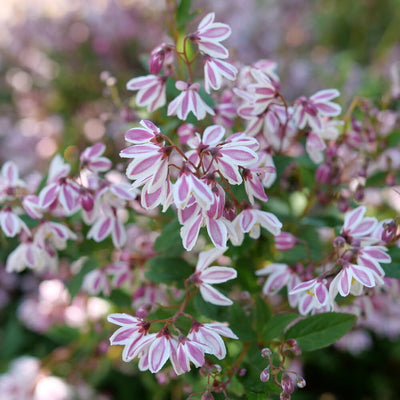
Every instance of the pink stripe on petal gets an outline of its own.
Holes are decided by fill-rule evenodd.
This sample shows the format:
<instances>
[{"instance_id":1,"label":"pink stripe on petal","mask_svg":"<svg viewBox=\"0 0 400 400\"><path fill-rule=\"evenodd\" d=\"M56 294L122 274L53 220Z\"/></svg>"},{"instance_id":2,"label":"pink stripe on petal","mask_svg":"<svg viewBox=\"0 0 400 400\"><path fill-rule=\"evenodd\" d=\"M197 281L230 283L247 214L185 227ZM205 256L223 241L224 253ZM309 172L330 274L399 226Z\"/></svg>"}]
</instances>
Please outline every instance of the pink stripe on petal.
<instances>
[{"instance_id":1,"label":"pink stripe on petal","mask_svg":"<svg viewBox=\"0 0 400 400\"><path fill-rule=\"evenodd\" d=\"M183 243L183 247L184 246L186 250L190 251L194 246L197 240L199 233L203 217L200 215L195 218L193 220L193 218L186 222L186 224L181 228L180 232Z\"/></svg>"},{"instance_id":2,"label":"pink stripe on petal","mask_svg":"<svg viewBox=\"0 0 400 400\"><path fill-rule=\"evenodd\" d=\"M207 127L204 131L202 139L203 144L205 144L211 146L216 146L222 139L225 133L225 128L219 125L214 125Z\"/></svg>"},{"instance_id":3,"label":"pink stripe on petal","mask_svg":"<svg viewBox=\"0 0 400 400\"><path fill-rule=\"evenodd\" d=\"M211 218L207 218L207 222L206 224L208 233L212 241L215 246L221 248L226 246L227 238L227 229L225 225L222 221L213 219Z\"/></svg>"},{"instance_id":4,"label":"pink stripe on petal","mask_svg":"<svg viewBox=\"0 0 400 400\"><path fill-rule=\"evenodd\" d=\"M186 341L185 345L187 350L187 355L188 355L190 359L196 367L200 367L205 363L204 352L199 349L199 347L191 343L190 341Z\"/></svg>"},{"instance_id":5,"label":"pink stripe on petal","mask_svg":"<svg viewBox=\"0 0 400 400\"><path fill-rule=\"evenodd\" d=\"M249 232L252 227L256 221L255 215L250 211L252 210L243 210L239 216L240 220L240 226L243 232Z\"/></svg>"},{"instance_id":6,"label":"pink stripe on petal","mask_svg":"<svg viewBox=\"0 0 400 400\"><path fill-rule=\"evenodd\" d=\"M363 285L367 287L371 287L375 286L375 282L374 278L372 274L367 268L359 266L352 264L350 267L351 272L354 278Z\"/></svg>"},{"instance_id":7,"label":"pink stripe on petal","mask_svg":"<svg viewBox=\"0 0 400 400\"><path fill-rule=\"evenodd\" d=\"M123 313L116 313L107 316L107 320L112 323L115 324L122 326L130 324L137 324L140 320L136 317Z\"/></svg>"},{"instance_id":8,"label":"pink stripe on petal","mask_svg":"<svg viewBox=\"0 0 400 400\"><path fill-rule=\"evenodd\" d=\"M47 208L57 199L57 195L59 190L59 188L58 184L53 183L44 187L41 191L39 195L39 206L42 208Z\"/></svg>"},{"instance_id":9,"label":"pink stripe on petal","mask_svg":"<svg viewBox=\"0 0 400 400\"><path fill-rule=\"evenodd\" d=\"M346 297L349 293L350 292L351 280L352 276L351 275L348 271L348 267L346 267L339 273L340 279L339 277L338 288L339 292L341 296Z\"/></svg>"},{"instance_id":10,"label":"pink stripe on petal","mask_svg":"<svg viewBox=\"0 0 400 400\"><path fill-rule=\"evenodd\" d=\"M211 286L207 284L201 284L200 287L200 292L202 296L205 301L216 305L225 306L232 305L233 303L230 299L225 296L220 292Z\"/></svg>"},{"instance_id":11,"label":"pink stripe on petal","mask_svg":"<svg viewBox=\"0 0 400 400\"><path fill-rule=\"evenodd\" d=\"M306 281L299 284L294 287L290 292L292 294L298 293L304 291L311 289L316 284L316 280L315 279L311 279L313 280Z\"/></svg>"},{"instance_id":12,"label":"pink stripe on petal","mask_svg":"<svg viewBox=\"0 0 400 400\"><path fill-rule=\"evenodd\" d=\"M170 356L171 352L171 346L170 341L164 336L155 339L151 345L149 351L149 370L153 373L158 372L164 365Z\"/></svg>"},{"instance_id":13,"label":"pink stripe on petal","mask_svg":"<svg viewBox=\"0 0 400 400\"><path fill-rule=\"evenodd\" d=\"M364 206L360 206L350 212L346 213L343 226L344 230L347 230L352 228L360 222L364 215L366 211L366 209Z\"/></svg>"},{"instance_id":14,"label":"pink stripe on petal","mask_svg":"<svg viewBox=\"0 0 400 400\"><path fill-rule=\"evenodd\" d=\"M317 284L315 290L315 295L317 299L321 306L327 304L329 297L327 287L322 283L321 282Z\"/></svg>"},{"instance_id":15,"label":"pink stripe on petal","mask_svg":"<svg viewBox=\"0 0 400 400\"><path fill-rule=\"evenodd\" d=\"M237 273L235 269L228 267L213 266L215 267L209 267L202 271L200 275L200 279L204 282L210 284L216 284L226 282L229 280L235 279L237 277Z\"/></svg>"},{"instance_id":16,"label":"pink stripe on petal","mask_svg":"<svg viewBox=\"0 0 400 400\"><path fill-rule=\"evenodd\" d=\"M130 142L133 143L144 143L149 141L155 137L154 133L142 128L132 128L125 133L125 139Z\"/></svg>"}]
</instances>

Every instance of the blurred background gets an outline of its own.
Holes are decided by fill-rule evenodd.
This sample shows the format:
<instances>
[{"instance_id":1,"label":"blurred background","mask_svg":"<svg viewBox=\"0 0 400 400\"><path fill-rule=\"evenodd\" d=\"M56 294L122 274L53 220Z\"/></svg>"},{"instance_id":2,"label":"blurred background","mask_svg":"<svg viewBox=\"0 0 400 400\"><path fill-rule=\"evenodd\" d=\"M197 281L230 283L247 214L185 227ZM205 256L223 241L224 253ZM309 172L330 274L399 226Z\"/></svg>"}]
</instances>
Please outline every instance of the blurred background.
<instances>
[{"instance_id":1,"label":"blurred background","mask_svg":"<svg viewBox=\"0 0 400 400\"><path fill-rule=\"evenodd\" d=\"M56 153L61 153L68 162L76 162L83 147L99 141L107 142L108 156L118 162L116 155L122 146L125 123L135 117L129 106L129 94L125 89L126 82L132 77L146 74L148 52L163 41L168 41L163 24L165 0L2 0L0 8L0 102L0 165L10 158L17 163L23 176L36 180L33 170L43 171ZM282 84L282 92L291 100L300 95L308 96L324 88L337 88L342 92L341 103L344 109L355 95L367 96L378 102L390 90L394 90L399 83L400 57L400 13L399 0L366 0L353 2L341 0L229 0L229 8L226 1L193 0L192 10L216 11L217 20L231 25L233 34L226 43L231 50L232 59L249 64L265 58L277 61ZM370 329L336 347L307 355L303 368L308 387L292 398L329 400L350 399L398 399L400 391L399 377L400 371L400 311L394 310L383 323L392 323L390 333ZM25 314L17 311L32 296L38 296L40 283L26 273L22 280L6 274L0 264L0 344L0 372L6 371L11 360L25 354L42 356L58 342L49 336L45 344ZM129 379L122 373L105 373L92 384L102 398L129 399L141 389L121 389L124 385L129 388ZM49 285L50 294L62 289ZM194 30L201 17L191 23ZM41 287L41 292L46 300L46 288ZM8 338L19 338L10 342Z\"/></svg>"}]
</instances>

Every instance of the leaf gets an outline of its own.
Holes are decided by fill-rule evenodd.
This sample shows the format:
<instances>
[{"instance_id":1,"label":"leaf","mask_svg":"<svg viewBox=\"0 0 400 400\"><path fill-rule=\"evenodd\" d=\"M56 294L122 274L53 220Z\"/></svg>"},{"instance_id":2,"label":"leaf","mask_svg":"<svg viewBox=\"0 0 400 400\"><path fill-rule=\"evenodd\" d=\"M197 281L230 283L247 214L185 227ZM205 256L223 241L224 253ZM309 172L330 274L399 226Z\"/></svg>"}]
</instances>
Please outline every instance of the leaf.
<instances>
[{"instance_id":1,"label":"leaf","mask_svg":"<svg viewBox=\"0 0 400 400\"><path fill-rule=\"evenodd\" d=\"M204 300L199 292L194 298L194 306L197 312L202 315L206 317L220 322L224 322L228 321L229 313L229 307L222 306L218 306L204 301Z\"/></svg>"},{"instance_id":2,"label":"leaf","mask_svg":"<svg viewBox=\"0 0 400 400\"><path fill-rule=\"evenodd\" d=\"M398 247L392 247L390 248L389 249L389 255L391 256L392 260L393 261L389 264L383 264L381 265L383 269L385 272L385 276L387 277L400 279L400 248Z\"/></svg>"},{"instance_id":3,"label":"leaf","mask_svg":"<svg viewBox=\"0 0 400 400\"><path fill-rule=\"evenodd\" d=\"M187 278L193 273L194 269L191 265L181 258L177 257L170 257L160 256L148 260L147 265L148 269L145 274L146 278L156 283L164 283L169 284L176 283L181 286L183 286L183 281Z\"/></svg>"},{"instance_id":4,"label":"leaf","mask_svg":"<svg viewBox=\"0 0 400 400\"><path fill-rule=\"evenodd\" d=\"M196 15L197 15L197 12L191 13L190 12L191 5L192 1L190 0L181 0L177 8L176 15L176 17L178 29L182 30L191 19Z\"/></svg>"},{"instance_id":5,"label":"leaf","mask_svg":"<svg viewBox=\"0 0 400 400\"><path fill-rule=\"evenodd\" d=\"M285 340L292 338L296 340L303 351L310 351L322 348L331 345L339 339L353 327L356 321L356 316L342 313L321 313L305 318L289 328L285 335Z\"/></svg>"},{"instance_id":6,"label":"leaf","mask_svg":"<svg viewBox=\"0 0 400 400\"><path fill-rule=\"evenodd\" d=\"M281 335L289 324L300 316L295 313L287 313L285 314L279 314L272 317L267 323L264 327L263 332L263 340L269 341Z\"/></svg>"},{"instance_id":7,"label":"leaf","mask_svg":"<svg viewBox=\"0 0 400 400\"><path fill-rule=\"evenodd\" d=\"M86 274L95 269L98 264L95 260L94 260L89 259L85 261L83 266L77 274L68 282L67 282L66 286L72 299L78 294L82 286L83 281Z\"/></svg>"},{"instance_id":8,"label":"leaf","mask_svg":"<svg viewBox=\"0 0 400 400\"><path fill-rule=\"evenodd\" d=\"M156 239L154 247L155 251L162 254L166 253L170 256L177 256L181 254L184 250L182 245L182 241L180 235L180 225L178 219L176 218L164 227L159 237Z\"/></svg>"},{"instance_id":9,"label":"leaf","mask_svg":"<svg viewBox=\"0 0 400 400\"><path fill-rule=\"evenodd\" d=\"M237 303L235 303L230 307L229 320L229 325L233 332L238 336L240 340L247 342L256 342L257 338L255 333L252 327L252 323L251 319Z\"/></svg>"}]
</instances>

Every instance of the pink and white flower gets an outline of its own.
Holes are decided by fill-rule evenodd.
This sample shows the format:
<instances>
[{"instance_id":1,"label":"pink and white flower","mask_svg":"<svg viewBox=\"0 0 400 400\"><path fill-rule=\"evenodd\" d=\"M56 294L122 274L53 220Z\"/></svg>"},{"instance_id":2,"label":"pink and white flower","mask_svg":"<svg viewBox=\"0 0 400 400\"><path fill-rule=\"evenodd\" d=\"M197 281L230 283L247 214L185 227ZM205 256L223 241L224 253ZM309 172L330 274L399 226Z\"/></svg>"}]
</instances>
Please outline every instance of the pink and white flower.
<instances>
[{"instance_id":1,"label":"pink and white flower","mask_svg":"<svg viewBox=\"0 0 400 400\"><path fill-rule=\"evenodd\" d=\"M204 300L213 304L226 306L234 303L232 301L210 285L213 284L223 283L236 278L237 272L232 268L220 266L209 266L226 251L226 248L220 249L215 248L201 253L200 252L195 272L189 279L197 285Z\"/></svg>"},{"instance_id":2,"label":"pink and white flower","mask_svg":"<svg viewBox=\"0 0 400 400\"><path fill-rule=\"evenodd\" d=\"M216 322L212 323L200 323L196 321L192 321L192 326L187 336L190 339L202 344L206 348L205 352L209 354L215 355L220 360L226 357L226 348L223 339L220 337L223 336L233 339L239 339L226 324Z\"/></svg>"},{"instance_id":3,"label":"pink and white flower","mask_svg":"<svg viewBox=\"0 0 400 400\"><path fill-rule=\"evenodd\" d=\"M206 54L214 58L224 59L228 57L229 53L225 46L223 46L220 42L228 38L231 33L231 28L226 24L214 22L215 17L215 13L209 13L203 18L198 26L198 29L193 33L189 35L190 39L197 44L201 53Z\"/></svg>"},{"instance_id":4,"label":"pink and white flower","mask_svg":"<svg viewBox=\"0 0 400 400\"><path fill-rule=\"evenodd\" d=\"M206 92L210 94L211 89L216 90L220 89L222 85L222 79L223 77L229 80L234 81L236 78L237 73L237 69L233 65L226 61L220 60L206 56L204 60L204 87Z\"/></svg>"},{"instance_id":5,"label":"pink and white flower","mask_svg":"<svg viewBox=\"0 0 400 400\"><path fill-rule=\"evenodd\" d=\"M129 81L126 86L128 90L138 91L135 99L137 106L142 107L147 107L147 111L152 112L159 108L163 107L166 103L166 77L162 76L152 75L145 76L134 78Z\"/></svg>"},{"instance_id":6,"label":"pink and white flower","mask_svg":"<svg viewBox=\"0 0 400 400\"><path fill-rule=\"evenodd\" d=\"M325 279L316 278L311 280L301 283L295 286L290 292L291 296L297 294L301 295L299 302L298 308L301 315L305 315L314 310L318 310L324 308L329 308L329 295L327 287L327 280Z\"/></svg>"},{"instance_id":7,"label":"pink and white flower","mask_svg":"<svg viewBox=\"0 0 400 400\"><path fill-rule=\"evenodd\" d=\"M185 120L190 112L192 112L198 120L204 119L207 113L213 116L215 113L212 108L207 105L197 92L200 88L200 84L198 83L189 84L183 81L177 81L175 85L177 89L182 92L173 100L169 103L167 114L170 116L176 115L180 120Z\"/></svg>"},{"instance_id":8,"label":"pink and white flower","mask_svg":"<svg viewBox=\"0 0 400 400\"><path fill-rule=\"evenodd\" d=\"M297 122L297 124L300 129L304 129L307 124L314 130L317 132L321 131L323 127L323 117L325 116L332 117L340 114L341 108L338 104L332 102L331 100L339 96L340 94L338 90L334 89L326 89L317 92L308 99L303 96L299 98L295 101L295 110L294 117Z\"/></svg>"},{"instance_id":9,"label":"pink and white flower","mask_svg":"<svg viewBox=\"0 0 400 400\"><path fill-rule=\"evenodd\" d=\"M102 156L106 148L104 144L99 142L92 146L85 149L81 154L80 159L82 167L86 167L88 169L92 172L104 172L110 169L112 165L111 161L107 158Z\"/></svg>"}]
</instances>

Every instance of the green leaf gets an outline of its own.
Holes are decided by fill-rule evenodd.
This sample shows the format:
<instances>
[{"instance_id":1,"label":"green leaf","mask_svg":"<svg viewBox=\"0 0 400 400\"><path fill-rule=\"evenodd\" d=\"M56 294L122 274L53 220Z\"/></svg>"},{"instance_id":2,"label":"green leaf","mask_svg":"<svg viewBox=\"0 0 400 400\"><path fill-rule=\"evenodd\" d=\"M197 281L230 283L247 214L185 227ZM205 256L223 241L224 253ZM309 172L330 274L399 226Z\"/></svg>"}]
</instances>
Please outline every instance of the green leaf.
<instances>
[{"instance_id":1,"label":"green leaf","mask_svg":"<svg viewBox=\"0 0 400 400\"><path fill-rule=\"evenodd\" d=\"M77 274L66 284L66 286L72 299L78 294L82 286L83 281L86 274L95 269L97 265L97 261L89 259L85 261L83 266Z\"/></svg>"},{"instance_id":2,"label":"green leaf","mask_svg":"<svg viewBox=\"0 0 400 400\"><path fill-rule=\"evenodd\" d=\"M192 13L191 15L190 10L192 1L190 0L181 0L177 8L176 16L178 29L183 29L186 25L197 13Z\"/></svg>"},{"instance_id":3,"label":"green leaf","mask_svg":"<svg viewBox=\"0 0 400 400\"><path fill-rule=\"evenodd\" d=\"M197 312L202 315L213 320L224 322L228 321L229 317L229 307L223 306L218 306L204 301L201 295L198 293L194 298L194 306Z\"/></svg>"},{"instance_id":4,"label":"green leaf","mask_svg":"<svg viewBox=\"0 0 400 400\"><path fill-rule=\"evenodd\" d=\"M240 340L248 342L256 342L257 339L256 334L252 327L252 323L251 319L238 304L234 303L230 308L229 319L229 325L233 332L238 336Z\"/></svg>"},{"instance_id":5,"label":"green leaf","mask_svg":"<svg viewBox=\"0 0 400 400\"><path fill-rule=\"evenodd\" d=\"M382 267L385 272L385 276L387 277L400 279L400 248L398 247L393 247L389 248L389 254L392 258L392 262L389 264L382 264Z\"/></svg>"},{"instance_id":6,"label":"green leaf","mask_svg":"<svg viewBox=\"0 0 400 400\"><path fill-rule=\"evenodd\" d=\"M310 351L322 348L331 345L339 339L353 327L356 321L356 317L353 315L341 313L321 313L305 318L289 328L285 335L285 339L289 339L292 338L296 340L303 351Z\"/></svg>"},{"instance_id":7,"label":"green leaf","mask_svg":"<svg viewBox=\"0 0 400 400\"><path fill-rule=\"evenodd\" d=\"M287 313L285 314L279 314L272 317L267 323L264 327L263 332L263 338L265 341L269 341L281 335L289 324L300 316L295 313Z\"/></svg>"},{"instance_id":8,"label":"green leaf","mask_svg":"<svg viewBox=\"0 0 400 400\"><path fill-rule=\"evenodd\" d=\"M162 254L166 253L169 256L179 256L184 250L182 245L182 241L180 235L180 224L177 218L176 218L164 227L159 237L156 239L154 247L155 251Z\"/></svg>"},{"instance_id":9,"label":"green leaf","mask_svg":"<svg viewBox=\"0 0 400 400\"><path fill-rule=\"evenodd\" d=\"M148 260L147 265L148 269L145 274L146 278L156 283L162 283L171 284L176 283L182 287L183 285L183 281L187 278L193 273L194 269L191 265L181 258L177 257L170 257L160 256Z\"/></svg>"}]
</instances>

